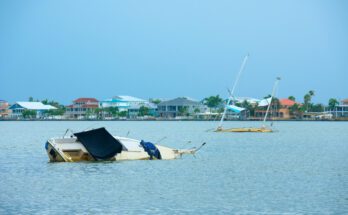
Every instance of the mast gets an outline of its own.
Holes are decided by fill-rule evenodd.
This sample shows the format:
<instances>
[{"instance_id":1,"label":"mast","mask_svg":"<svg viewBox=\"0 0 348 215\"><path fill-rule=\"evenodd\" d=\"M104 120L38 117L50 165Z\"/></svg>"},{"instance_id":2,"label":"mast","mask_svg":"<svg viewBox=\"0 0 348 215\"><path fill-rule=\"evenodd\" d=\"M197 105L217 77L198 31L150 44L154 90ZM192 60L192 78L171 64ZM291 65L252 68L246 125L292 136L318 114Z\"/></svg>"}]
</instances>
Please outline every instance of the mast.
<instances>
[{"instance_id":1,"label":"mast","mask_svg":"<svg viewBox=\"0 0 348 215\"><path fill-rule=\"evenodd\" d=\"M268 114L272 101L273 98L278 84L281 79L280 77L277 77L273 87L272 94L270 98L270 102L269 102L265 116L263 120L263 124L262 127L265 127L265 124Z\"/></svg>"},{"instance_id":2,"label":"mast","mask_svg":"<svg viewBox=\"0 0 348 215\"><path fill-rule=\"evenodd\" d=\"M240 69L238 73L232 89L232 91L231 91L226 104L224 110L223 114L220 121L218 128L221 128L223 121L225 117L227 111L227 107L229 104L234 94L234 91L239 80L241 74L244 69L246 63L249 56L249 54L247 54L244 58L244 59L241 65Z\"/></svg>"}]
</instances>

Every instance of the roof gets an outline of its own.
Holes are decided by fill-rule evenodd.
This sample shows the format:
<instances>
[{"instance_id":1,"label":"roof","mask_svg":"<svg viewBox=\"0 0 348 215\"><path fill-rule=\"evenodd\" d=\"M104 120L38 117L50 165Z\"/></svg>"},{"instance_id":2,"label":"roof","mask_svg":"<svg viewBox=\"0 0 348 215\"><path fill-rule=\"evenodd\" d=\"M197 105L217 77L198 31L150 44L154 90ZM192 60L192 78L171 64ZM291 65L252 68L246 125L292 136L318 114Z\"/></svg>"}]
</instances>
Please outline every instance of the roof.
<instances>
[{"instance_id":1,"label":"roof","mask_svg":"<svg viewBox=\"0 0 348 215\"><path fill-rule=\"evenodd\" d=\"M46 110L57 109L56 107L49 105L45 105L41 102L17 102L13 105L17 105L16 104L20 106L25 109L34 110Z\"/></svg>"},{"instance_id":2,"label":"roof","mask_svg":"<svg viewBox=\"0 0 348 215\"><path fill-rule=\"evenodd\" d=\"M172 105L176 106L193 105L197 105L197 106L201 104L200 102L190 99L186 97L180 97L170 100L164 101L158 104L158 106L165 106Z\"/></svg>"},{"instance_id":3,"label":"roof","mask_svg":"<svg viewBox=\"0 0 348 215\"><path fill-rule=\"evenodd\" d=\"M239 103L244 103L242 102L247 101L248 103L255 104L261 101L260 100L260 99L253 98L249 97L235 97L234 99Z\"/></svg>"},{"instance_id":4,"label":"roof","mask_svg":"<svg viewBox=\"0 0 348 215\"><path fill-rule=\"evenodd\" d=\"M78 101L78 103L85 102L98 102L98 100L94 98L79 98L73 101L73 102L77 103Z\"/></svg>"},{"instance_id":5,"label":"roof","mask_svg":"<svg viewBox=\"0 0 348 215\"><path fill-rule=\"evenodd\" d=\"M131 96L124 95L120 95L118 96L114 96L113 99L115 99L131 102L146 102L146 100L139 98Z\"/></svg>"},{"instance_id":6,"label":"roof","mask_svg":"<svg viewBox=\"0 0 348 215\"><path fill-rule=\"evenodd\" d=\"M263 99L258 102L258 106L261 107L268 106L269 105L271 101L271 97L268 98L264 99Z\"/></svg>"},{"instance_id":7,"label":"roof","mask_svg":"<svg viewBox=\"0 0 348 215\"><path fill-rule=\"evenodd\" d=\"M76 105L72 105L74 104L66 106L68 108L74 108L76 107L81 108L79 107L86 108L97 108L100 106L97 104L90 104Z\"/></svg>"},{"instance_id":8,"label":"roof","mask_svg":"<svg viewBox=\"0 0 348 215\"><path fill-rule=\"evenodd\" d=\"M139 109L143 106L148 108L151 109L156 109L157 107L158 106L152 103L145 103L143 104L134 104L130 105L129 109Z\"/></svg>"},{"instance_id":9,"label":"roof","mask_svg":"<svg viewBox=\"0 0 348 215\"><path fill-rule=\"evenodd\" d=\"M296 104L296 102L292 100L286 98L284 99L280 99L279 101L282 106L294 106L292 105Z\"/></svg>"},{"instance_id":10,"label":"roof","mask_svg":"<svg viewBox=\"0 0 348 215\"><path fill-rule=\"evenodd\" d=\"M99 107L98 104L86 104L82 105L82 108L98 108Z\"/></svg>"},{"instance_id":11,"label":"roof","mask_svg":"<svg viewBox=\"0 0 348 215\"><path fill-rule=\"evenodd\" d=\"M341 100L342 103L348 103L348 98L346 99Z\"/></svg>"}]
</instances>

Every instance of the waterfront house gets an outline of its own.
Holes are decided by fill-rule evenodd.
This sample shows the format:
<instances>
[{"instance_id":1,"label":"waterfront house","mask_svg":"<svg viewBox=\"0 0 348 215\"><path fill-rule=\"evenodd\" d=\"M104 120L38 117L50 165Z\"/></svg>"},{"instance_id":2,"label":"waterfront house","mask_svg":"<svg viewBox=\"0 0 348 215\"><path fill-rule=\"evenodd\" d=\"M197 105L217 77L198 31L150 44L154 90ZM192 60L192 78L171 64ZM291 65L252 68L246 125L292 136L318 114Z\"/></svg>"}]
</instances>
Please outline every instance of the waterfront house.
<instances>
[{"instance_id":1,"label":"waterfront house","mask_svg":"<svg viewBox=\"0 0 348 215\"><path fill-rule=\"evenodd\" d=\"M9 104L8 102L4 100L0 100L0 118L7 118L9 116L10 112L11 111L7 108L9 108Z\"/></svg>"},{"instance_id":2,"label":"waterfront house","mask_svg":"<svg viewBox=\"0 0 348 215\"><path fill-rule=\"evenodd\" d=\"M273 101L269 114L270 119L271 118L284 119L284 120L289 119L292 117L293 117L290 112L290 108L296 104L301 105L301 104L289 99L285 98L281 99L279 99L279 104L277 105L273 105ZM264 108L257 108L255 111L255 117L259 119L265 118L264 117L266 112L266 108L267 106L262 107Z\"/></svg>"},{"instance_id":3,"label":"waterfront house","mask_svg":"<svg viewBox=\"0 0 348 215\"><path fill-rule=\"evenodd\" d=\"M147 102L146 103L140 104L131 104L129 108L128 109L128 118L134 119L139 117L140 111L142 107L145 107L147 110L147 116L151 116L153 117L157 116L157 105L153 103Z\"/></svg>"},{"instance_id":4,"label":"waterfront house","mask_svg":"<svg viewBox=\"0 0 348 215\"><path fill-rule=\"evenodd\" d=\"M251 116L249 115L251 114L247 107L251 107L254 108L264 101L262 100L250 97L234 97L234 99L227 108L225 119L229 119L233 120L238 119L246 119Z\"/></svg>"},{"instance_id":5,"label":"waterfront house","mask_svg":"<svg viewBox=\"0 0 348 215\"><path fill-rule=\"evenodd\" d=\"M158 104L158 114L160 117L167 118L185 117L185 116L194 115L195 113L204 112L205 108L205 107L202 103L186 97L179 97L171 100L163 101L162 102Z\"/></svg>"},{"instance_id":6,"label":"waterfront house","mask_svg":"<svg viewBox=\"0 0 348 215\"><path fill-rule=\"evenodd\" d=\"M99 106L102 108L112 107L116 107L120 110L118 111L128 111L128 109L132 106L138 105L139 106L146 104L150 103L149 102L143 99L131 96L126 96L120 95L122 96L115 96L109 99L105 99L105 100L99 102Z\"/></svg>"},{"instance_id":7,"label":"waterfront house","mask_svg":"<svg viewBox=\"0 0 348 215\"><path fill-rule=\"evenodd\" d=\"M95 118L97 117L97 113L95 113L95 110L99 107L99 103L97 99L93 98L79 98L75 100L74 100L72 105L66 106L66 110L65 114L67 117L68 118L74 119Z\"/></svg>"},{"instance_id":8,"label":"waterfront house","mask_svg":"<svg viewBox=\"0 0 348 215\"><path fill-rule=\"evenodd\" d=\"M325 111L325 112L329 114L332 114L333 117L338 118L348 118L348 98L346 99L341 100L339 105L337 105L334 109L330 109L328 106Z\"/></svg>"},{"instance_id":9,"label":"waterfront house","mask_svg":"<svg viewBox=\"0 0 348 215\"><path fill-rule=\"evenodd\" d=\"M126 111L127 113L127 117L133 119L138 117L140 108L145 106L148 110L148 115L155 116L157 108L158 107L154 104L146 100L139 98L131 96L123 95L118 95L120 96L115 96L109 99L105 99L105 100L99 102L99 104L100 108L117 107L119 111L119 112Z\"/></svg>"},{"instance_id":10,"label":"waterfront house","mask_svg":"<svg viewBox=\"0 0 348 215\"><path fill-rule=\"evenodd\" d=\"M258 104L261 100L259 99L254 98L250 97L235 97L233 101L235 105L236 104L239 103L241 104L245 102L247 102L251 105L253 106L257 106Z\"/></svg>"},{"instance_id":11,"label":"waterfront house","mask_svg":"<svg viewBox=\"0 0 348 215\"><path fill-rule=\"evenodd\" d=\"M278 110L277 111L276 116L282 119L290 119L292 117L290 112L290 108L296 104L296 103L299 105L302 105L292 100L285 98L279 100L280 106Z\"/></svg>"},{"instance_id":12,"label":"waterfront house","mask_svg":"<svg viewBox=\"0 0 348 215\"><path fill-rule=\"evenodd\" d=\"M10 106L9 108L11 111L10 117L13 118L23 118L23 113L25 113L25 111L31 111L30 116L32 118L42 118L46 115L45 114L47 111L57 109L56 107L50 105L46 105L41 102L16 102L16 103Z\"/></svg>"}]
</instances>

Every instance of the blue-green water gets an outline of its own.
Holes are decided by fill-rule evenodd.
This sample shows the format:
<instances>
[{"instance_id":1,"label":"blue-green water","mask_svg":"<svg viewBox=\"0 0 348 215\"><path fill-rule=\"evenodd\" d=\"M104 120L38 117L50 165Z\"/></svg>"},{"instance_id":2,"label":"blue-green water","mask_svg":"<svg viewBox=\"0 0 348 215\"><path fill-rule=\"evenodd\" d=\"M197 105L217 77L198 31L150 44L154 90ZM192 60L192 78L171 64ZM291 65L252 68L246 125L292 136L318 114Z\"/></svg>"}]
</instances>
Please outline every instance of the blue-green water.
<instances>
[{"instance_id":1,"label":"blue-green water","mask_svg":"<svg viewBox=\"0 0 348 215\"><path fill-rule=\"evenodd\" d=\"M348 214L348 122L276 122L277 133L217 133L205 131L216 125L212 122L0 122L0 214L178 214ZM186 156L179 160L163 161L140 161L93 163L49 163L44 147L45 141L50 137L63 135L67 127L76 131L92 127L104 126L113 134L124 136L130 131L129 137L155 141L167 137L161 144L173 147L192 147L207 141L207 145L195 156ZM256 122L226 122L225 127L237 127L259 124ZM185 144L188 140L193 142Z\"/></svg>"}]
</instances>

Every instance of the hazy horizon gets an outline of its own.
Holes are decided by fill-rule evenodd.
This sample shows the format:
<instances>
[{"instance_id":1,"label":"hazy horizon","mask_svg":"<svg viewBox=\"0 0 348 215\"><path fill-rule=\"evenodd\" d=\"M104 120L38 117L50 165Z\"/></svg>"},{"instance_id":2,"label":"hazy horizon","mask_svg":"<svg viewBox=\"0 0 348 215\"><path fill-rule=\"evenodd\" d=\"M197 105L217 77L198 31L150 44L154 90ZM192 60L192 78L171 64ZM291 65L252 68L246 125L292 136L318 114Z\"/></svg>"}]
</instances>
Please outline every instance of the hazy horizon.
<instances>
[{"instance_id":1,"label":"hazy horizon","mask_svg":"<svg viewBox=\"0 0 348 215\"><path fill-rule=\"evenodd\" d=\"M248 52L250 56L234 95L261 98L271 93L274 81L277 76L282 77L277 95L280 99L294 95L298 101L303 101L304 94L311 90L316 91L312 101L326 104L329 98L348 99L348 92L345 83L348 79L348 1L245 1L241 2L223 1L161 1L157 0L143 1L62 1L4 1L0 2L0 98L11 102L28 100L29 96L39 99L55 100L67 105L79 97L94 97L101 100L117 95L129 95L146 99L151 98L172 98L186 96L200 100L207 96L216 95L226 98L228 94L226 89L231 88L243 58Z\"/></svg>"}]
</instances>

